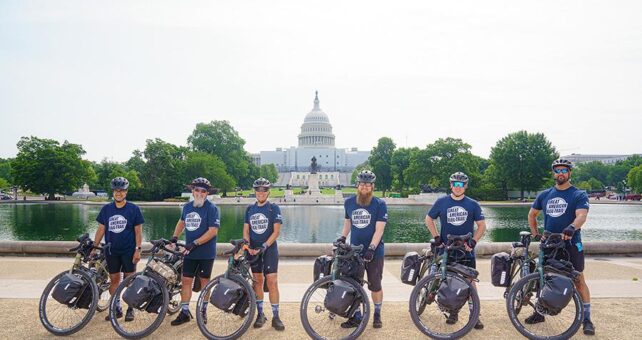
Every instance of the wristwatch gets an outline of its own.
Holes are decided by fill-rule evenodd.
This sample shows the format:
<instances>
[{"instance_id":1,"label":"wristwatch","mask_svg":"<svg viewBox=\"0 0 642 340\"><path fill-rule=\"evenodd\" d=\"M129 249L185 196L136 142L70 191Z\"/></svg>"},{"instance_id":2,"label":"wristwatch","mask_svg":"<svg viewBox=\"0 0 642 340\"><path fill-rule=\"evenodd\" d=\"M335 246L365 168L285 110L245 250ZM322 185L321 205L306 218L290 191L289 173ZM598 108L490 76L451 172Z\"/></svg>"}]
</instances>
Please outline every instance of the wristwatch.
<instances>
[{"instance_id":1,"label":"wristwatch","mask_svg":"<svg viewBox=\"0 0 642 340\"><path fill-rule=\"evenodd\" d=\"M134 249L137 251L141 251L142 247L140 246L138 246Z\"/></svg>"}]
</instances>

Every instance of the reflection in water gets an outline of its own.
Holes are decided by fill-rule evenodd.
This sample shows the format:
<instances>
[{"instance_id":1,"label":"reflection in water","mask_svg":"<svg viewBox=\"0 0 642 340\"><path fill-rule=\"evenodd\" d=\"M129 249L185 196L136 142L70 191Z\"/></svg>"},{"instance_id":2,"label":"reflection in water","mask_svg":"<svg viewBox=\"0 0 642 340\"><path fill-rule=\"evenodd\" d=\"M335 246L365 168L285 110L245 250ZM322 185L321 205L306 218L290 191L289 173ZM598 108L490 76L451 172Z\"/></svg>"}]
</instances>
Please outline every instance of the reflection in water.
<instances>
[{"instance_id":1,"label":"reflection in water","mask_svg":"<svg viewBox=\"0 0 642 340\"><path fill-rule=\"evenodd\" d=\"M102 207L95 205L38 203L36 204L0 204L0 240L73 240L79 235L87 231L93 237L98 225L95 219ZM342 206L281 206L284 221L279 242L290 243L300 242L311 243L327 243L337 238L343 225L344 213ZM595 205L591 207L588 221L582 232L584 240L594 241L619 240L642 240L642 206L632 205ZM424 224L424 220L427 207L415 206L389 206L389 221L384 236L384 242L427 242L431 237ZM483 207L488 227L484 240L505 242L517 240L519 232L528 229L527 219L528 207ZM146 222L143 228L143 240L171 237L176 223L180 217L181 207L141 207ZM226 206L221 207L221 227L219 231L218 242L227 242L231 239L242 237L245 206ZM543 223L543 214L540 214L540 227Z\"/></svg>"}]
</instances>

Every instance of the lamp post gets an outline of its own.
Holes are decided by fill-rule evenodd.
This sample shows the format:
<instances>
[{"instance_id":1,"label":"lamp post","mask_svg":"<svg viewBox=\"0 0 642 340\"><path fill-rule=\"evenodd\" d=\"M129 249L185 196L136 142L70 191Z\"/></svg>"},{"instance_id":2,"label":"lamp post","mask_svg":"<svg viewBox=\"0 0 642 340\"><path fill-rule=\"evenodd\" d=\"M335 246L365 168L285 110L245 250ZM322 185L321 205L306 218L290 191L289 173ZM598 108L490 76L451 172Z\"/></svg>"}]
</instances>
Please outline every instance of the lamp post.
<instances>
[{"instance_id":1,"label":"lamp post","mask_svg":"<svg viewBox=\"0 0 642 340\"><path fill-rule=\"evenodd\" d=\"M622 180L622 187L623 193L622 200L625 201L626 201L626 179Z\"/></svg>"}]
</instances>

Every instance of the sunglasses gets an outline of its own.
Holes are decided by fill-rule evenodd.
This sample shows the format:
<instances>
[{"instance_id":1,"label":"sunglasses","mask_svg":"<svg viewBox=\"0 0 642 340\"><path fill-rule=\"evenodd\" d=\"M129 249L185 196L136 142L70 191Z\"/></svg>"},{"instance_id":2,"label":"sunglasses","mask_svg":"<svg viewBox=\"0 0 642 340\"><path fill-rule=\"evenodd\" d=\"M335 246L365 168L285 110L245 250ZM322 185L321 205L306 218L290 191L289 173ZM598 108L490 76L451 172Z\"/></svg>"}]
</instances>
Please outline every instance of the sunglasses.
<instances>
[{"instance_id":1,"label":"sunglasses","mask_svg":"<svg viewBox=\"0 0 642 340\"><path fill-rule=\"evenodd\" d=\"M193 191L200 193L207 193L207 190L203 188L196 187L192 189L194 190Z\"/></svg>"},{"instance_id":2,"label":"sunglasses","mask_svg":"<svg viewBox=\"0 0 642 340\"><path fill-rule=\"evenodd\" d=\"M369 187L373 185L373 183L365 182L359 182L358 185L361 186L367 186Z\"/></svg>"},{"instance_id":3,"label":"sunglasses","mask_svg":"<svg viewBox=\"0 0 642 340\"><path fill-rule=\"evenodd\" d=\"M452 182L452 186L455 187L464 188L465 184L464 182L458 181L454 181L456 182Z\"/></svg>"},{"instance_id":4,"label":"sunglasses","mask_svg":"<svg viewBox=\"0 0 642 340\"><path fill-rule=\"evenodd\" d=\"M267 188L262 187L258 187L254 190L257 192L267 192L270 190Z\"/></svg>"},{"instance_id":5,"label":"sunglasses","mask_svg":"<svg viewBox=\"0 0 642 340\"><path fill-rule=\"evenodd\" d=\"M563 173L561 174L566 174L570 171L566 168L561 168L563 169L553 169L554 173L558 174Z\"/></svg>"}]
</instances>

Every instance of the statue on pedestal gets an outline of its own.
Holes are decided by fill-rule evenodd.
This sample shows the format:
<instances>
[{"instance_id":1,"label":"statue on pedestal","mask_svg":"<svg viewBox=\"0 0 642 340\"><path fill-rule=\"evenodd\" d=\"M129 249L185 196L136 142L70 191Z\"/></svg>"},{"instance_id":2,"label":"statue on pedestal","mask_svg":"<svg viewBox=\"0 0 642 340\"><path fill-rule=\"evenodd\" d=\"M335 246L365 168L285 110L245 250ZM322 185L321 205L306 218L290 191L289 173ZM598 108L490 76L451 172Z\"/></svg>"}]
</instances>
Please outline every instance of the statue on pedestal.
<instances>
[{"instance_id":1,"label":"statue on pedestal","mask_svg":"<svg viewBox=\"0 0 642 340\"><path fill-rule=\"evenodd\" d=\"M312 174L316 174L318 170L317 160L315 156L313 156L311 160L310 173Z\"/></svg>"}]
</instances>

